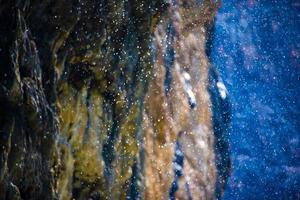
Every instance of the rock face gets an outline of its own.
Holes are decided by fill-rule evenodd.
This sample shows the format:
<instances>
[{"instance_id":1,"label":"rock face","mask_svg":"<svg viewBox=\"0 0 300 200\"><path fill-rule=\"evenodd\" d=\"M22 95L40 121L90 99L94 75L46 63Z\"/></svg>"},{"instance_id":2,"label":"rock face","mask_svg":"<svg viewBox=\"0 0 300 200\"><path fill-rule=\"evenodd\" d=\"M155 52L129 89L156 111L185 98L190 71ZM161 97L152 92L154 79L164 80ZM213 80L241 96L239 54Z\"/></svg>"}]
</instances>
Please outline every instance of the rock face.
<instances>
[{"instance_id":1,"label":"rock face","mask_svg":"<svg viewBox=\"0 0 300 200\"><path fill-rule=\"evenodd\" d=\"M216 71L210 64L205 52L207 38L218 4L208 0L202 1L175 0L170 2L141 0L117 1L104 0L64 1L49 0L43 1L15 1L0 1L0 106L0 135L1 139L0 164L0 199L185 199L210 199L221 196L229 172L230 164L228 157L229 146L225 138L229 122L229 110L226 89L220 87L221 80Z\"/></svg>"}]
</instances>

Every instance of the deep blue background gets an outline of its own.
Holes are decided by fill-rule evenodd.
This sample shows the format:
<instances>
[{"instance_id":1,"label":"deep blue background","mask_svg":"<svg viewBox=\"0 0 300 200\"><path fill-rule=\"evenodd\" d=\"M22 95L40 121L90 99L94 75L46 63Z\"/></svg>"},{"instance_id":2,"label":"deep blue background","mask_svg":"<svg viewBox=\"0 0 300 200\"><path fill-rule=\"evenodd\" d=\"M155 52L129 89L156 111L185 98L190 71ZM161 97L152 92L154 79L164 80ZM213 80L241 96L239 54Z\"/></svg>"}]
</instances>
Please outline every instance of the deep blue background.
<instances>
[{"instance_id":1,"label":"deep blue background","mask_svg":"<svg viewBox=\"0 0 300 200\"><path fill-rule=\"evenodd\" d=\"M225 0L217 16L211 57L213 63L218 69L231 96L232 106L232 127L230 131L230 138L233 166L233 172L226 187L224 199L228 200L241 199L300 199L300 77L300 0L260 0Z\"/></svg>"}]
</instances>

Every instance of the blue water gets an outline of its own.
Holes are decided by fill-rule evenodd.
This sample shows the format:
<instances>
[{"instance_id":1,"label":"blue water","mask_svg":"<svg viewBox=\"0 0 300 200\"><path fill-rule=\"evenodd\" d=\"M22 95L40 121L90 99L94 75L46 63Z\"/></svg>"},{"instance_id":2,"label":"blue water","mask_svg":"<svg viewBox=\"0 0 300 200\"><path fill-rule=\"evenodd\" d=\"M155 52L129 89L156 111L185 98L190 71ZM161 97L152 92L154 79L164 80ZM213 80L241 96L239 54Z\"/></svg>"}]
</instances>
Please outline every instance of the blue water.
<instances>
[{"instance_id":1,"label":"blue water","mask_svg":"<svg viewBox=\"0 0 300 200\"><path fill-rule=\"evenodd\" d=\"M232 126L230 132L231 153L233 162L233 171L226 188L224 198L225 200L244 199L300 199L300 62L300 0L260 0L225 0L216 18L216 24L211 55L212 62L218 69L231 96L232 110Z\"/></svg>"}]
</instances>

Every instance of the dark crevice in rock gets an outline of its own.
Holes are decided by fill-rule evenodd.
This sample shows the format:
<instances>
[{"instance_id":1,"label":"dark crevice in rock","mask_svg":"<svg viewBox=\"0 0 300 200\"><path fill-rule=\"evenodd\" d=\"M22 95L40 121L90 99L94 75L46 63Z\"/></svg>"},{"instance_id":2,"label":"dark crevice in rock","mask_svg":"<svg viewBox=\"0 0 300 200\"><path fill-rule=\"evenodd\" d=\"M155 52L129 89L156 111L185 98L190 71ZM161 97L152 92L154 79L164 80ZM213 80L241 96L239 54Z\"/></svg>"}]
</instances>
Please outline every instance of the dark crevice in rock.
<instances>
[{"instance_id":1,"label":"dark crevice in rock","mask_svg":"<svg viewBox=\"0 0 300 200\"><path fill-rule=\"evenodd\" d=\"M115 149L114 151L115 146L115 142L118 136L119 130L119 123L118 123L114 103L112 106L112 125L110 133L109 133L107 141L104 143L102 152L102 156L105 163L104 175L106 179L108 186L112 184L112 182L114 179L114 173L112 164L115 159Z\"/></svg>"},{"instance_id":2,"label":"dark crevice in rock","mask_svg":"<svg viewBox=\"0 0 300 200\"><path fill-rule=\"evenodd\" d=\"M183 174L184 160L184 155L181 149L181 144L180 146L179 140L183 133L181 132L179 132L178 137L175 144L175 153L173 163L174 179L171 185L171 187L169 193L169 199L171 200L175 200L176 198L175 194L179 187L178 183L180 178Z\"/></svg>"},{"instance_id":3,"label":"dark crevice in rock","mask_svg":"<svg viewBox=\"0 0 300 200\"><path fill-rule=\"evenodd\" d=\"M138 169L139 171L137 162L136 160L132 167L132 175L130 179L130 186L129 191L127 195L127 199L132 200L141 199L141 194L140 196L141 192L140 189L138 185L139 180L137 179L139 178L138 173L139 175Z\"/></svg>"},{"instance_id":4,"label":"dark crevice in rock","mask_svg":"<svg viewBox=\"0 0 300 200\"><path fill-rule=\"evenodd\" d=\"M231 106L228 94L220 76L215 67L211 66L209 72L209 82L208 91L210 92L210 96L212 104L212 110L213 130L215 137L214 146L217 172L216 189L215 195L216 199L221 199L227 182L228 177L230 176L231 170L230 148L229 141L229 130L231 119Z\"/></svg>"},{"instance_id":5,"label":"dark crevice in rock","mask_svg":"<svg viewBox=\"0 0 300 200\"><path fill-rule=\"evenodd\" d=\"M211 59L211 55L212 47L215 35L215 22L214 24L215 19L211 22L207 22L205 25L206 30L207 30L206 34L207 40L206 38L205 48L205 52L208 58Z\"/></svg>"},{"instance_id":6,"label":"dark crevice in rock","mask_svg":"<svg viewBox=\"0 0 300 200\"><path fill-rule=\"evenodd\" d=\"M91 119L92 106L91 103L91 90L88 90L87 92L86 101L87 115L87 119L84 133L83 138L83 144L87 144L90 138L90 132L91 122L92 124ZM90 85L91 84L88 84L88 88Z\"/></svg>"},{"instance_id":7,"label":"dark crevice in rock","mask_svg":"<svg viewBox=\"0 0 300 200\"><path fill-rule=\"evenodd\" d=\"M165 94L168 95L169 95L172 85L172 70L174 66L175 56L175 43L174 45L175 39L176 31L172 21L170 20L168 24L166 34L167 34L166 41L166 47L167 45L166 51L164 55L164 60L166 72L164 84L165 88Z\"/></svg>"}]
</instances>

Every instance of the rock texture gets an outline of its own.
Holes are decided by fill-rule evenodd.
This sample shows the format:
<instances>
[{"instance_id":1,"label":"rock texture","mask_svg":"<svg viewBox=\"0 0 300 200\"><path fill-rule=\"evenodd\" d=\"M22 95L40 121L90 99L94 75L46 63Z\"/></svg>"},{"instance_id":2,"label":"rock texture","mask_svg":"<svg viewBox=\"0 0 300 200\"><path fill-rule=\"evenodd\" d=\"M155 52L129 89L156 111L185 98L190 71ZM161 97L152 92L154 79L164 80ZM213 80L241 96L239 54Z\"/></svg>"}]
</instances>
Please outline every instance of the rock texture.
<instances>
[{"instance_id":1,"label":"rock texture","mask_svg":"<svg viewBox=\"0 0 300 200\"><path fill-rule=\"evenodd\" d=\"M54 0L38 1L0 1L0 106L0 135L1 139L0 164L0 199L176 199L212 199L221 195L229 172L223 169L228 169L228 142L222 140L226 150L224 156L220 148L218 137L223 138L222 134L226 134L229 121L225 116L216 114L229 112L229 107L222 103L222 91L226 93L218 85L220 79L215 75L209 79L209 71L213 70L205 53L207 38L218 4L210 0L198 1L175 0L170 2L141 0L116 1L104 0L58 1Z\"/></svg>"}]
</instances>

